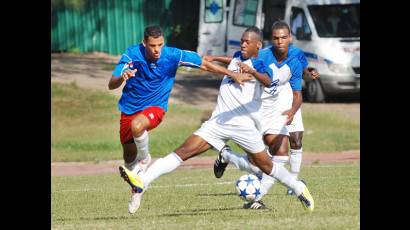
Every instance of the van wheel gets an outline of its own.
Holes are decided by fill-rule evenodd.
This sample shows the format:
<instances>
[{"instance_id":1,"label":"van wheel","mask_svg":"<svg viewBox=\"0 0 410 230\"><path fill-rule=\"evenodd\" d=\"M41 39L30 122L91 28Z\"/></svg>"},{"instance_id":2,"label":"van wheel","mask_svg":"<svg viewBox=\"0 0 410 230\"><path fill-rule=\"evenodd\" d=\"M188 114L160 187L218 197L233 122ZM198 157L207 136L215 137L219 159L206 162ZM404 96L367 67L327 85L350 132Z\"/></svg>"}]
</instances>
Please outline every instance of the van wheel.
<instances>
[{"instance_id":1,"label":"van wheel","mask_svg":"<svg viewBox=\"0 0 410 230\"><path fill-rule=\"evenodd\" d=\"M307 91L306 94L307 101L312 102L324 102L325 100L325 95L319 79L315 80L313 80L309 82L307 82L306 91Z\"/></svg>"}]
</instances>

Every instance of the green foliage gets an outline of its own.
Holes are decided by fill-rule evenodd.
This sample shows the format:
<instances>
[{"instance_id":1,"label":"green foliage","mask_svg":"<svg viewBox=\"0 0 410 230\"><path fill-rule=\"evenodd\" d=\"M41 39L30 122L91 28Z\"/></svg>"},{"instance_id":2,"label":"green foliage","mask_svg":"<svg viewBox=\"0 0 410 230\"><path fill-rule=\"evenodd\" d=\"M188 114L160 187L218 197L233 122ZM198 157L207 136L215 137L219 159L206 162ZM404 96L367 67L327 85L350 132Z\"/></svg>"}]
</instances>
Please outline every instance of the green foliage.
<instances>
[{"instance_id":1,"label":"green foliage","mask_svg":"<svg viewBox=\"0 0 410 230\"><path fill-rule=\"evenodd\" d=\"M205 169L183 169L164 175L153 182L148 190L144 193L140 209L133 215L128 214L127 207L130 194L130 187L116 174L107 174L87 176L57 177L51 177L51 224L52 229L182 229L188 226L193 229L325 229L329 230L338 229L360 229L360 181L359 164L346 164L320 165L302 166L301 177L306 180L310 191L315 200L315 210L312 214L306 212L296 197L285 195L287 189L279 183L275 184L269 192L263 199L269 210L248 210L242 209L242 202L236 194L234 183L239 176L246 173L230 167L221 179L216 179L211 168Z\"/></svg>"}]
</instances>

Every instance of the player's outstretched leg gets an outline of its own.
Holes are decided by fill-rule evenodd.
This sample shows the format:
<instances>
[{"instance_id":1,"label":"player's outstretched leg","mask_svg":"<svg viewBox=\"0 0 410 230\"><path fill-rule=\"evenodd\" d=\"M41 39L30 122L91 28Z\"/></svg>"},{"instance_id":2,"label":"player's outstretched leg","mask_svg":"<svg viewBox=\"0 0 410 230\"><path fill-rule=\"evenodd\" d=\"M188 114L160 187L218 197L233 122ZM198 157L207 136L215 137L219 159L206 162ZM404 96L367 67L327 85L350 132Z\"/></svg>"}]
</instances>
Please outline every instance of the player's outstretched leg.
<instances>
[{"instance_id":1,"label":"player's outstretched leg","mask_svg":"<svg viewBox=\"0 0 410 230\"><path fill-rule=\"evenodd\" d=\"M219 162L221 162L224 164L232 163L234 166L240 170L249 172L256 175L261 178L262 172L257 166L256 166L250 163L247 155L242 155L238 153L232 151L229 147L230 146L225 146L229 148L224 147L220 152L220 153L214 164L214 173L217 178L223 177L222 176L226 168L226 165L223 169L223 166L217 166L217 164L220 165Z\"/></svg>"},{"instance_id":2,"label":"player's outstretched leg","mask_svg":"<svg viewBox=\"0 0 410 230\"><path fill-rule=\"evenodd\" d=\"M270 160L265 152L261 152L254 154L250 154L250 156L255 163L264 173L268 174L294 190L296 195L301 202L303 206L306 210L313 211L314 209L314 201L306 185L302 182L295 179L284 166L275 163Z\"/></svg>"}]
</instances>

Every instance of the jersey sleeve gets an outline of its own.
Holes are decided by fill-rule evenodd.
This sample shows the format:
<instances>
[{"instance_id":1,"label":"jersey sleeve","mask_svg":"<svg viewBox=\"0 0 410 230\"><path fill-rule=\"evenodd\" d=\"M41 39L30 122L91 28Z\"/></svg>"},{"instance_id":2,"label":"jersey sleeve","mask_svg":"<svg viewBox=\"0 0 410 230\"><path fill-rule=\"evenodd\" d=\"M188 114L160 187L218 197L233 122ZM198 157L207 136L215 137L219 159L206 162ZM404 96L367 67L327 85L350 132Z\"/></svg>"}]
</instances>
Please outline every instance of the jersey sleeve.
<instances>
[{"instance_id":1,"label":"jersey sleeve","mask_svg":"<svg viewBox=\"0 0 410 230\"><path fill-rule=\"evenodd\" d=\"M201 68L200 67L202 63L202 59L201 57L198 53L191 51L185 50L181 50L181 52L179 60L179 65L181 66L185 66L197 68Z\"/></svg>"},{"instance_id":2,"label":"jersey sleeve","mask_svg":"<svg viewBox=\"0 0 410 230\"><path fill-rule=\"evenodd\" d=\"M132 64L132 60L130 57L130 49L127 49L123 55L121 57L119 61L116 65L112 73L112 76L116 77L120 77L123 73L125 71L130 68Z\"/></svg>"},{"instance_id":3,"label":"jersey sleeve","mask_svg":"<svg viewBox=\"0 0 410 230\"><path fill-rule=\"evenodd\" d=\"M251 59L253 67L257 72L262 73L266 73L271 79L273 78L273 74L272 69L267 66L266 66L264 61L260 59Z\"/></svg>"},{"instance_id":4,"label":"jersey sleeve","mask_svg":"<svg viewBox=\"0 0 410 230\"><path fill-rule=\"evenodd\" d=\"M302 68L303 69L307 68L308 64L308 62L305 56L303 51L300 51L298 54L298 59L301 64Z\"/></svg>"},{"instance_id":5,"label":"jersey sleeve","mask_svg":"<svg viewBox=\"0 0 410 230\"><path fill-rule=\"evenodd\" d=\"M302 78L303 70L302 65L300 62L295 60L291 64L290 62L291 72L292 75L289 81L290 84L293 91L301 91L302 89Z\"/></svg>"}]
</instances>

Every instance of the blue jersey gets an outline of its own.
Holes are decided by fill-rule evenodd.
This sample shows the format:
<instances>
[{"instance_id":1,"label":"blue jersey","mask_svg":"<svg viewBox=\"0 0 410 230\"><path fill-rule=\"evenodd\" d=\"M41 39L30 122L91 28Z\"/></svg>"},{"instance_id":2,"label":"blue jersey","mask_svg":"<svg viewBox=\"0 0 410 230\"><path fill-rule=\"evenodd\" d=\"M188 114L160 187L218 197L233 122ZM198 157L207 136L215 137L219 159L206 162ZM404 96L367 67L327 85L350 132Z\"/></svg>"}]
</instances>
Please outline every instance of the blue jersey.
<instances>
[{"instance_id":1,"label":"blue jersey","mask_svg":"<svg viewBox=\"0 0 410 230\"><path fill-rule=\"evenodd\" d=\"M137 69L135 77L128 79L122 91L122 95L119 101L118 106L119 110L124 113L129 115L142 110L150 106L158 106L167 111L168 105L168 99L173 86L177 69L180 65L198 68L202 65L202 58L195 52L182 50L175 48L164 46L162 50L160 58L155 62L148 61L145 56L145 47L141 44L129 47L121 57L112 74L115 77L120 77L127 69Z\"/></svg>"},{"instance_id":2,"label":"blue jersey","mask_svg":"<svg viewBox=\"0 0 410 230\"><path fill-rule=\"evenodd\" d=\"M288 53L288 57L291 57L296 56L300 62L302 66L303 69L307 68L308 64L308 62L303 51L297 47L292 44L289 45Z\"/></svg>"},{"instance_id":3,"label":"blue jersey","mask_svg":"<svg viewBox=\"0 0 410 230\"><path fill-rule=\"evenodd\" d=\"M279 64L274 54L274 48L272 45L271 47L265 48L259 51L259 58L264 60L266 66L269 66L272 70L274 75L277 74L280 80L281 84L286 83L284 82L289 82L291 87L293 91L298 91L302 90L302 78L303 70L301 62L299 60L299 55L291 55L293 56L288 55L288 57ZM288 72L279 71L282 67L286 68Z\"/></svg>"}]
</instances>

